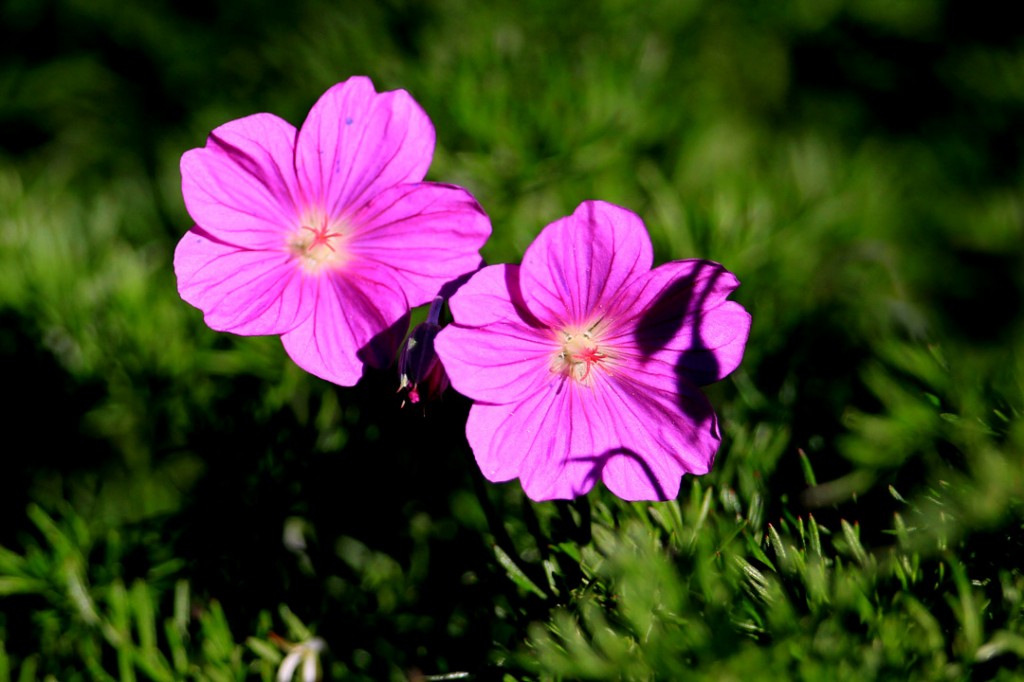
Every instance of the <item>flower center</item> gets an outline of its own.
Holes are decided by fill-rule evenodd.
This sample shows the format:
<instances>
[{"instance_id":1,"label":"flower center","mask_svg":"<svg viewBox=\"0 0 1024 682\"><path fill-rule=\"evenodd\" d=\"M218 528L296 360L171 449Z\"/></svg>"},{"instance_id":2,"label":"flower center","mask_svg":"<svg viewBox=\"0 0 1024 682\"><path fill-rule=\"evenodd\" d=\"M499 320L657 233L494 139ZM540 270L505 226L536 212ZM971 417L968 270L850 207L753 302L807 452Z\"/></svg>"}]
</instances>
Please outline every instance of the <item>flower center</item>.
<instances>
[{"instance_id":1,"label":"flower center","mask_svg":"<svg viewBox=\"0 0 1024 682\"><path fill-rule=\"evenodd\" d=\"M594 332L596 324L588 328L578 329L564 329L558 334L559 350L552 358L551 370L573 379L580 384L592 385L594 378L594 370L599 367L608 369L610 357L606 347L600 346Z\"/></svg>"},{"instance_id":2,"label":"flower center","mask_svg":"<svg viewBox=\"0 0 1024 682\"><path fill-rule=\"evenodd\" d=\"M318 272L324 268L339 265L347 259L344 247L345 235L331 220L324 218L313 218L304 220L299 230L293 233L288 243L291 252L300 260L303 267L309 272Z\"/></svg>"}]
</instances>

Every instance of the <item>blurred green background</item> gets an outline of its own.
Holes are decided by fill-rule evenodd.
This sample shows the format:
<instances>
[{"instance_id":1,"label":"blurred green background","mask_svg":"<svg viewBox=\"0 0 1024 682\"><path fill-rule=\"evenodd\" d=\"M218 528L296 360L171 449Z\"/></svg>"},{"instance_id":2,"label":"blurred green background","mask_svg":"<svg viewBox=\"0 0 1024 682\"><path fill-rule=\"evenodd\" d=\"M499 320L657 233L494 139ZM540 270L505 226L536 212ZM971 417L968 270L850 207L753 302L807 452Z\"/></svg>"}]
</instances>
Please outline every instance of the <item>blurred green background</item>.
<instances>
[{"instance_id":1,"label":"blurred green background","mask_svg":"<svg viewBox=\"0 0 1024 682\"><path fill-rule=\"evenodd\" d=\"M0 357L7 395L0 475L0 682L10 679L272 679L280 658L271 631L294 641L316 633L329 644L322 665L327 679L749 679L1012 679L1024 656L1022 489L1022 290L1024 286L1024 36L1005 3L929 0L629 1L434 2L3 0L0 9ZM488 262L516 262L541 228L591 198L619 203L642 215L660 260L697 257L719 260L744 283L735 295L755 320L744 363L730 379L707 389L722 422L723 445L713 471L669 504L625 504L600 489L578 503L528 504L515 484L481 484L462 432L468 403L453 392L425 411L400 407L395 373L370 371L355 389L331 386L294 368L276 340L213 333L177 295L171 263L175 243L192 224L181 200L178 161L217 125L260 110L299 124L324 89L355 74L369 75L379 90L406 88L432 117L439 141L429 179L467 186L491 217L495 233L483 251Z\"/></svg>"}]
</instances>

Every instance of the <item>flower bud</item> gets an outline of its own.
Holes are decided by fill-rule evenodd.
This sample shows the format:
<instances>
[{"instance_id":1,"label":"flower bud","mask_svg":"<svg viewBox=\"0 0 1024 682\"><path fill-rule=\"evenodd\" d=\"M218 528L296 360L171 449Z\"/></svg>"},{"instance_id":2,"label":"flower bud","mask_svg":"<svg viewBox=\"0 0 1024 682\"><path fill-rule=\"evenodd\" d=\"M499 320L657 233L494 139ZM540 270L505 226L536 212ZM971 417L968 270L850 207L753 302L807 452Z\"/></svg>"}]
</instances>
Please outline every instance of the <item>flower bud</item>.
<instances>
[{"instance_id":1,"label":"flower bud","mask_svg":"<svg viewBox=\"0 0 1024 682\"><path fill-rule=\"evenodd\" d=\"M439 296L432 301L426 321L418 325L413 329L402 348L399 358L399 392L406 390L409 402L415 403L440 397L449 384L448 378L443 366L434 350L434 340L441 327L439 320L444 299Z\"/></svg>"}]
</instances>

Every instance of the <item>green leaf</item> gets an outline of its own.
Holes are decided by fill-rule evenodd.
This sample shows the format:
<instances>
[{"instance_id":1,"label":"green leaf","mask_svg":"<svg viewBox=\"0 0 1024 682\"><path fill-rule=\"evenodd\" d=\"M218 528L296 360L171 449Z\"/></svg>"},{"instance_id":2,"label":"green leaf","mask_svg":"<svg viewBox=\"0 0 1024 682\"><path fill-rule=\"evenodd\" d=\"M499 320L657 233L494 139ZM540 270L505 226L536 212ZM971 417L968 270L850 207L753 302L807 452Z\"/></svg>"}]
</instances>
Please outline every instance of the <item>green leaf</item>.
<instances>
[{"instance_id":1,"label":"green leaf","mask_svg":"<svg viewBox=\"0 0 1024 682\"><path fill-rule=\"evenodd\" d=\"M852 525L844 519L840 521L842 532L850 551L855 559L863 568L870 564L870 559L859 538L859 528Z\"/></svg>"},{"instance_id":2,"label":"green leaf","mask_svg":"<svg viewBox=\"0 0 1024 682\"><path fill-rule=\"evenodd\" d=\"M294 641L304 641L312 639L314 635L306 625L285 605L279 606L279 614L284 622L290 638Z\"/></svg>"},{"instance_id":3,"label":"green leaf","mask_svg":"<svg viewBox=\"0 0 1024 682\"><path fill-rule=\"evenodd\" d=\"M0 547L0 574L19 574L24 572L26 568L26 562L24 557L1 546Z\"/></svg>"},{"instance_id":4,"label":"green leaf","mask_svg":"<svg viewBox=\"0 0 1024 682\"><path fill-rule=\"evenodd\" d=\"M806 548L819 559L823 558L818 524L814 518L813 514L808 514L808 532L809 544Z\"/></svg>"},{"instance_id":5,"label":"green leaf","mask_svg":"<svg viewBox=\"0 0 1024 682\"><path fill-rule=\"evenodd\" d=\"M787 559L787 555L786 550L778 533L772 524L769 522L767 534L768 540L780 562L785 563Z\"/></svg>"},{"instance_id":6,"label":"green leaf","mask_svg":"<svg viewBox=\"0 0 1024 682\"><path fill-rule=\"evenodd\" d=\"M47 586L46 582L32 578L27 578L16 576L0 576L0 597L15 594L30 594L35 593L39 594L43 593Z\"/></svg>"},{"instance_id":7,"label":"green leaf","mask_svg":"<svg viewBox=\"0 0 1024 682\"><path fill-rule=\"evenodd\" d=\"M259 657L275 666L280 664L283 657L280 649L265 641L254 637L248 637L245 644Z\"/></svg>"},{"instance_id":8,"label":"green leaf","mask_svg":"<svg viewBox=\"0 0 1024 682\"><path fill-rule=\"evenodd\" d=\"M135 619L140 650L149 651L155 650L157 644L155 614L152 596L146 583L137 579L132 585L130 592L130 600Z\"/></svg>"},{"instance_id":9,"label":"green leaf","mask_svg":"<svg viewBox=\"0 0 1024 682\"><path fill-rule=\"evenodd\" d=\"M801 469L802 469L805 481L808 486L811 487L817 486L817 483L813 468L807 455L801 448L798 451Z\"/></svg>"},{"instance_id":10,"label":"green leaf","mask_svg":"<svg viewBox=\"0 0 1024 682\"><path fill-rule=\"evenodd\" d=\"M1024 660L1024 637L1019 634L1004 630L1000 630L995 633L989 641L977 649L975 656L975 660L983 662L1005 654L1013 654L1018 660Z\"/></svg>"},{"instance_id":11,"label":"green leaf","mask_svg":"<svg viewBox=\"0 0 1024 682\"><path fill-rule=\"evenodd\" d=\"M531 580L526 575L505 551L495 544L491 546L498 561L506 571L508 576L517 586L546 600L547 595Z\"/></svg>"},{"instance_id":12,"label":"green leaf","mask_svg":"<svg viewBox=\"0 0 1024 682\"><path fill-rule=\"evenodd\" d=\"M134 682L135 678L132 653L133 645L130 629L130 617L127 591L120 580L115 580L110 587L108 599L111 610L111 623L116 634L116 640L110 643L115 646L117 652L119 676L122 682Z\"/></svg>"},{"instance_id":13,"label":"green leaf","mask_svg":"<svg viewBox=\"0 0 1024 682\"><path fill-rule=\"evenodd\" d=\"M32 655L23 660L18 678L18 682L36 682L37 676L36 677L38 663L38 659L37 655Z\"/></svg>"},{"instance_id":14,"label":"green leaf","mask_svg":"<svg viewBox=\"0 0 1024 682\"><path fill-rule=\"evenodd\" d=\"M772 602L772 595L769 589L769 582L765 575L751 564L740 557L736 556L735 560L745 578L744 586L748 588L762 603L769 604Z\"/></svg>"},{"instance_id":15,"label":"green leaf","mask_svg":"<svg viewBox=\"0 0 1024 682\"><path fill-rule=\"evenodd\" d=\"M0 638L0 682L10 682L10 661L7 655L3 640L4 639Z\"/></svg>"},{"instance_id":16,"label":"green leaf","mask_svg":"<svg viewBox=\"0 0 1024 682\"><path fill-rule=\"evenodd\" d=\"M164 623L164 631L170 651L171 659L174 671L180 679L184 677L189 667L188 651L183 640L183 635L172 619L167 619Z\"/></svg>"}]
</instances>

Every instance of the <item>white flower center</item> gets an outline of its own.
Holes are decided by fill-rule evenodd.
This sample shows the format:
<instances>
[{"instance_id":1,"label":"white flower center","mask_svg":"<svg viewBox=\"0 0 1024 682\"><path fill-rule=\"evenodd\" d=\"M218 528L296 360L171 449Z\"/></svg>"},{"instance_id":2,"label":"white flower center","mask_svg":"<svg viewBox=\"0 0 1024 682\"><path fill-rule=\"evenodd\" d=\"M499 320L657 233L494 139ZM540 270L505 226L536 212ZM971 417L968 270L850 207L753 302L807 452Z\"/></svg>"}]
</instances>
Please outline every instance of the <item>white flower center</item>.
<instances>
[{"instance_id":1,"label":"white flower center","mask_svg":"<svg viewBox=\"0 0 1024 682\"><path fill-rule=\"evenodd\" d=\"M342 228L346 226L342 223L318 216L312 215L303 220L299 229L292 233L288 241L289 250L301 261L301 265L306 271L314 273L319 272L326 268L335 268L347 261L349 256L346 246L348 236Z\"/></svg>"},{"instance_id":2,"label":"white flower center","mask_svg":"<svg viewBox=\"0 0 1024 682\"><path fill-rule=\"evenodd\" d=\"M556 334L558 349L552 358L551 371L573 379L580 384L592 387L595 377L595 372L599 370L607 372L614 363L614 355L606 344L600 343L600 333L596 332L599 322L586 327L566 327Z\"/></svg>"}]
</instances>

